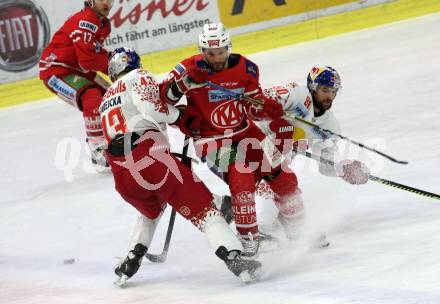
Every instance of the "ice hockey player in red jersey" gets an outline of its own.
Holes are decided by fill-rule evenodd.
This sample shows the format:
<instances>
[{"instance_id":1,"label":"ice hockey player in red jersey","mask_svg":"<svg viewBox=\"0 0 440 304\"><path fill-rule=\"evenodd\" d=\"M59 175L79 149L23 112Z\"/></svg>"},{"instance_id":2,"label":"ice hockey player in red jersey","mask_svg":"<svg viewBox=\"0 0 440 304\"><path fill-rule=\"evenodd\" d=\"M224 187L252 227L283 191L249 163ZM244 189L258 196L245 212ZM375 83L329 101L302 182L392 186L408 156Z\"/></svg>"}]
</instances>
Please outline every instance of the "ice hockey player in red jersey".
<instances>
[{"instance_id":1,"label":"ice hockey player in red jersey","mask_svg":"<svg viewBox=\"0 0 440 304\"><path fill-rule=\"evenodd\" d=\"M91 152L92 160L98 171L104 170L107 165L103 152L103 136L98 109L103 96L109 84L95 72L107 74L108 66L108 52L103 48L103 44L111 29L109 20L107 17L113 4L113 0L87 0L82 10L70 17L54 35L48 46L43 51L39 65L40 71L40 78L48 89L66 102L82 111L85 124L87 142Z\"/></svg>"},{"instance_id":2,"label":"ice hockey player in red jersey","mask_svg":"<svg viewBox=\"0 0 440 304\"><path fill-rule=\"evenodd\" d=\"M129 254L115 269L118 284L122 284L136 273L145 254L152 240L155 229L167 203L171 205L176 211L206 235L217 256L226 263L228 269L245 282L250 282L258 279L261 271L261 262L244 260L241 255L243 249L242 245L221 214L215 207L214 198L207 188L199 179L195 179L191 170L170 153L170 146L166 133L166 124L178 124L180 119L185 119L185 106L177 108L159 99L159 86L153 75L141 68L140 59L135 51L125 47L116 49L110 54L109 67L109 75L113 83L105 94L99 109L107 145L108 160L115 180L115 187L125 201L131 204L142 214L135 226L132 237Z\"/></svg>"},{"instance_id":3,"label":"ice hockey player in red jersey","mask_svg":"<svg viewBox=\"0 0 440 304\"><path fill-rule=\"evenodd\" d=\"M325 162L320 163L319 170L323 175L340 177L350 184L363 184L368 181L369 169L365 164L357 160L342 159L338 152L337 137L329 133L307 125L297 120L289 120L282 117L272 120L256 121L258 126L273 142L288 159L292 159L296 154L296 150L306 150L310 148L317 155L334 163L334 167ZM278 85L263 90L263 94L267 97L276 100L282 105L284 113L288 114L292 117L299 117L312 122L322 128L333 132L340 133L340 125L331 110L332 105L341 86L341 79L339 73L330 66L314 66L307 77L307 86L293 82L286 85ZM257 194L270 199L273 193L269 185L263 180L258 185ZM320 233L311 246L318 247L325 247L329 245L324 233ZM224 197L222 203L221 209L226 216L232 212L230 198ZM295 194L295 199L302 202L302 196L299 187ZM297 232L299 232L301 222L298 218ZM296 238L300 235L290 235ZM302 213L304 221L305 213Z\"/></svg>"},{"instance_id":4,"label":"ice hockey player in red jersey","mask_svg":"<svg viewBox=\"0 0 440 304\"><path fill-rule=\"evenodd\" d=\"M207 162L208 166L228 184L232 199L236 227L241 237L246 257L255 258L259 248L259 231L256 218L255 199L255 184L262 179L266 180L275 193L274 201L279 209L279 216L286 225L293 226L302 209L292 198L297 188L297 180L295 175L288 167L283 167L281 154L256 126L251 119L277 119L283 114L281 105L275 101L262 95L259 80L259 71L257 65L242 55L231 53L231 43L230 36L221 23L205 25L199 37L200 54L185 59L175 67L161 87L161 97L172 104L178 102L182 96L186 95L189 118L180 124L181 130L194 137L195 148L199 157ZM260 100L262 105L258 108L242 99L233 99L222 91L206 85L206 80L234 91Z\"/></svg>"}]
</instances>

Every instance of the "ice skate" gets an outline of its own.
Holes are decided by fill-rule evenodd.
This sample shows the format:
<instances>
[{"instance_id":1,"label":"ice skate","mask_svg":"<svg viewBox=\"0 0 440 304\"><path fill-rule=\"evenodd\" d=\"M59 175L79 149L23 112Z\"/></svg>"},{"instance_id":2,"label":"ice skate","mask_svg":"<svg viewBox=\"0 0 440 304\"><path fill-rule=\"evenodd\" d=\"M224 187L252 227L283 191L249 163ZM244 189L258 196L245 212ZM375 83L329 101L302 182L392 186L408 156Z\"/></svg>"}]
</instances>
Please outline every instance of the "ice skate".
<instances>
[{"instance_id":1,"label":"ice skate","mask_svg":"<svg viewBox=\"0 0 440 304\"><path fill-rule=\"evenodd\" d=\"M262 266L259 261L243 259L242 254L239 250L234 250L228 251L224 246L220 246L216 251L216 255L225 262L226 265L231 272L238 277L245 283L250 283L256 281L260 278L262 270Z\"/></svg>"},{"instance_id":2,"label":"ice skate","mask_svg":"<svg viewBox=\"0 0 440 304\"><path fill-rule=\"evenodd\" d=\"M90 153L91 161L95 169L98 173L107 173L111 172L111 169L104 154L104 148L100 145L88 139L87 138L87 143L89 147Z\"/></svg>"},{"instance_id":3,"label":"ice skate","mask_svg":"<svg viewBox=\"0 0 440 304\"><path fill-rule=\"evenodd\" d=\"M118 265L115 269L115 273L117 276L115 283L116 285L121 286L125 285L126 281L134 275L138 270L141 264L142 260L147 251L147 247L139 243L135 245L134 249L130 251L124 261Z\"/></svg>"}]
</instances>

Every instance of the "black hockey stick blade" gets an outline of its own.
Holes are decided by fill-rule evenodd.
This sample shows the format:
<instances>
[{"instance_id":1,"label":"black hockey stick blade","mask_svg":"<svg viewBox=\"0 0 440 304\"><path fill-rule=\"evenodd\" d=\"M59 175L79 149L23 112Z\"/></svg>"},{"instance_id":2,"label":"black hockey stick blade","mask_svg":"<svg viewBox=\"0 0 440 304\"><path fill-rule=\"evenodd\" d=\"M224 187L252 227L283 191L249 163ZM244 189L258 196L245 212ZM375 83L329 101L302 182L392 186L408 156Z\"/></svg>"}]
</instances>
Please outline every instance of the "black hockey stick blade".
<instances>
[{"instance_id":1,"label":"black hockey stick blade","mask_svg":"<svg viewBox=\"0 0 440 304\"><path fill-rule=\"evenodd\" d=\"M370 175L368 179L388 186L389 186L404 190L420 195L435 199L440 200L440 195L426 191L409 186L398 183L393 181Z\"/></svg>"},{"instance_id":2,"label":"black hockey stick blade","mask_svg":"<svg viewBox=\"0 0 440 304\"><path fill-rule=\"evenodd\" d=\"M369 175L368 179L375 182L381 183L381 184L396 188L410 192L420 195L435 199L440 200L440 195L402 184L389 180L378 177L373 175ZM294 151L297 153L306 157L314 160L321 163L327 164L334 167L334 162L321 158L317 155L313 154L309 152L301 151Z\"/></svg>"},{"instance_id":3,"label":"black hockey stick blade","mask_svg":"<svg viewBox=\"0 0 440 304\"><path fill-rule=\"evenodd\" d=\"M151 254L147 252L144 256L149 260L154 263L162 263L166 260L171 238L175 220L176 213L176 209L172 209L171 213L168 227L165 241L164 246L162 253L158 254Z\"/></svg>"}]
</instances>

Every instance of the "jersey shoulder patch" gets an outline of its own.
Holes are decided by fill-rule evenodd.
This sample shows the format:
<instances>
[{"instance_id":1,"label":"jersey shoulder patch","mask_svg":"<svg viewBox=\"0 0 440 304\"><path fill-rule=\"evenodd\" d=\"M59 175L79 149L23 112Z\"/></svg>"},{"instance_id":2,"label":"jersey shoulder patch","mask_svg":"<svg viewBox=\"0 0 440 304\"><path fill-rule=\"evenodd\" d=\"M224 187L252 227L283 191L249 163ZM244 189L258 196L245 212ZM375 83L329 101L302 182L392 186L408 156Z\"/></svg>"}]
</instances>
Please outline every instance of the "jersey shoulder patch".
<instances>
[{"instance_id":1,"label":"jersey shoulder patch","mask_svg":"<svg viewBox=\"0 0 440 304\"><path fill-rule=\"evenodd\" d=\"M183 73L183 71L184 73L186 69L185 67L182 63L178 63L175 67L174 69L179 75Z\"/></svg>"},{"instance_id":2,"label":"jersey shoulder patch","mask_svg":"<svg viewBox=\"0 0 440 304\"><path fill-rule=\"evenodd\" d=\"M85 20L80 20L79 23L79 28L91 31L92 33L96 33L98 30L98 26L95 24L89 21Z\"/></svg>"},{"instance_id":3,"label":"jersey shoulder patch","mask_svg":"<svg viewBox=\"0 0 440 304\"><path fill-rule=\"evenodd\" d=\"M292 106L295 113L295 115L300 116L304 118L308 115L312 108L312 98L309 91L307 87L301 85L297 85L293 87L290 87L289 102Z\"/></svg>"},{"instance_id":4,"label":"jersey shoulder patch","mask_svg":"<svg viewBox=\"0 0 440 304\"><path fill-rule=\"evenodd\" d=\"M252 75L253 77L257 77L258 73L258 66L254 63L251 61L247 59L245 59L246 71L246 73Z\"/></svg>"}]
</instances>

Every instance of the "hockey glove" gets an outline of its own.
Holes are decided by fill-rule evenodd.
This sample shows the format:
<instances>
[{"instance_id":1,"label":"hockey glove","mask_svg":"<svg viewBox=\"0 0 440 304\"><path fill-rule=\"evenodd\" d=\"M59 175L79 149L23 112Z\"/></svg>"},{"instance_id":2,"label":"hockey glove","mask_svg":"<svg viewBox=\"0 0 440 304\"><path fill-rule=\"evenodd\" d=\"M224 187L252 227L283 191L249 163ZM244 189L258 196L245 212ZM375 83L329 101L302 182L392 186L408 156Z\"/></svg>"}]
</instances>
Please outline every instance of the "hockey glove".
<instances>
[{"instance_id":1,"label":"hockey glove","mask_svg":"<svg viewBox=\"0 0 440 304\"><path fill-rule=\"evenodd\" d=\"M174 79L178 89L182 94L186 94L190 90L200 88L206 86L206 83L208 75L208 71L199 68L194 66L189 66L178 78Z\"/></svg>"},{"instance_id":2,"label":"hockey glove","mask_svg":"<svg viewBox=\"0 0 440 304\"><path fill-rule=\"evenodd\" d=\"M277 139L284 140L288 140L293 141L294 128L293 125L286 120L282 118L278 119L275 119L270 122L269 125L270 130L275 133Z\"/></svg>"},{"instance_id":3,"label":"hockey glove","mask_svg":"<svg viewBox=\"0 0 440 304\"><path fill-rule=\"evenodd\" d=\"M284 114L282 105L275 100L267 97L262 94L258 94L253 98L261 101L261 105L253 105L252 108L252 113L255 118L260 119L269 119L273 120L279 118Z\"/></svg>"},{"instance_id":4,"label":"hockey glove","mask_svg":"<svg viewBox=\"0 0 440 304\"><path fill-rule=\"evenodd\" d=\"M359 161L355 160L344 160L339 162L336 167L338 175L347 182L351 184L357 184L355 185L363 184L367 183L370 173L370 171L367 166L363 163Z\"/></svg>"},{"instance_id":5,"label":"hockey glove","mask_svg":"<svg viewBox=\"0 0 440 304\"><path fill-rule=\"evenodd\" d=\"M177 107L180 113L178 118L175 122L170 125L175 126L177 126L183 134L193 137L199 135L200 117L200 115L199 115L193 111L189 110L188 109L186 105L179 105L175 107Z\"/></svg>"},{"instance_id":6,"label":"hockey glove","mask_svg":"<svg viewBox=\"0 0 440 304\"><path fill-rule=\"evenodd\" d=\"M282 118L277 119L273 120L269 123L269 129L275 134L274 143L278 149L283 154L287 154L293 150L294 152L307 150L308 146L307 145L307 141L303 140L295 140L294 135L298 132L293 125L289 122Z\"/></svg>"}]
</instances>

